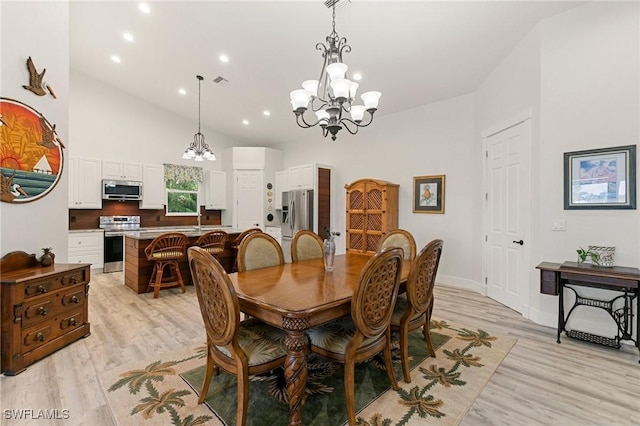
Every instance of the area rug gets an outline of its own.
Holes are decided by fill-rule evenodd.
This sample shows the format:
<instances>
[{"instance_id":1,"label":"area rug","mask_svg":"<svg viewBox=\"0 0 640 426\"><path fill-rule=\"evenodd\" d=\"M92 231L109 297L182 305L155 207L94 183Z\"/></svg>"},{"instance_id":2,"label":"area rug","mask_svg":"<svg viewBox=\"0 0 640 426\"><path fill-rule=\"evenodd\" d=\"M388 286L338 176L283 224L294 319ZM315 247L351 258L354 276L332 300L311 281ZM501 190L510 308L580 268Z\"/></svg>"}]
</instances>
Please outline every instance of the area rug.
<instances>
[{"instance_id":1,"label":"area rug","mask_svg":"<svg viewBox=\"0 0 640 426\"><path fill-rule=\"evenodd\" d=\"M392 390L380 357L358 365L356 371L356 416L359 425L402 425L421 424L425 422L442 425L456 425L462 420L495 371L514 345L517 339L493 335L489 332L434 319L431 323L432 340L436 351L436 358L429 357L420 330L410 333L411 376L412 382L408 384L403 381L398 349L393 350L395 371L400 387L399 391ZM164 356L159 359L130 364L103 374L100 379L115 417L120 425L235 425L236 395L236 377L223 373L212 379L205 404L197 405L206 359L206 347L202 345ZM346 422L343 380L343 366L314 356L310 356L306 403L303 407L303 424L311 426L341 425ZM256 426L287 425L288 407L282 370L278 369L270 374L251 377L247 425Z\"/></svg>"}]
</instances>

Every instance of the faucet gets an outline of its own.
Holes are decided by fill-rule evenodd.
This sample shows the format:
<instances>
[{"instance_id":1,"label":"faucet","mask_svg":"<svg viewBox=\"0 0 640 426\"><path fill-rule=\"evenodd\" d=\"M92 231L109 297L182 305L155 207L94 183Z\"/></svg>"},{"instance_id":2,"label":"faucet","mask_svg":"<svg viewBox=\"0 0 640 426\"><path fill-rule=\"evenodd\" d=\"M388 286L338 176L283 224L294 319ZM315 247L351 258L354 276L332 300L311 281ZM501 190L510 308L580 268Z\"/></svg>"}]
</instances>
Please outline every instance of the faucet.
<instances>
[{"instance_id":1,"label":"faucet","mask_svg":"<svg viewBox=\"0 0 640 426\"><path fill-rule=\"evenodd\" d=\"M201 231L201 215L200 211L198 211L197 220L197 227L198 231Z\"/></svg>"}]
</instances>

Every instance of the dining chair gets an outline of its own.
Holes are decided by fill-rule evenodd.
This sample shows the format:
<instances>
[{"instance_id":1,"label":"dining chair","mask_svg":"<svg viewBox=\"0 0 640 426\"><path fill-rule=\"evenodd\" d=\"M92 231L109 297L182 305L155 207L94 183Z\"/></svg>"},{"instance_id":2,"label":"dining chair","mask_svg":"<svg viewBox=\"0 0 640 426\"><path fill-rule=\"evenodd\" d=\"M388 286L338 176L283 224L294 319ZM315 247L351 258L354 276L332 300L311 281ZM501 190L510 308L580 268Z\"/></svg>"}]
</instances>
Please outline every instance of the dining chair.
<instances>
[{"instance_id":1,"label":"dining chair","mask_svg":"<svg viewBox=\"0 0 640 426\"><path fill-rule=\"evenodd\" d=\"M189 247L188 252L189 264L202 317L205 326L207 338L207 358L205 375L198 401L199 405L205 401L213 374L218 375L220 368L229 373L237 376L237 408L236 425L246 425L249 390L249 376L264 373L283 365L286 353L284 341L286 334L285 332L255 319L240 321L239 302L232 283L225 270L215 258L200 247Z\"/></svg>"},{"instance_id":2,"label":"dining chair","mask_svg":"<svg viewBox=\"0 0 640 426\"><path fill-rule=\"evenodd\" d=\"M153 270L146 291L149 292L153 287L154 291L154 298L158 297L161 288L180 287L183 294L185 292L185 285L180 270L178 261L186 255L186 247L189 241L185 234L177 232L168 232L160 235L153 239L151 243L144 249L147 260L154 263ZM167 268L170 275L164 276L165 268Z\"/></svg>"},{"instance_id":3,"label":"dining chair","mask_svg":"<svg viewBox=\"0 0 640 426\"><path fill-rule=\"evenodd\" d=\"M310 230L299 230L294 236L291 245L291 254L292 262L323 258L323 242L319 235Z\"/></svg>"},{"instance_id":4,"label":"dining chair","mask_svg":"<svg viewBox=\"0 0 640 426\"><path fill-rule=\"evenodd\" d=\"M426 245L420 252L412 264L406 284L406 293L398 296L391 320L391 329L400 333L400 350L404 380L407 384L411 382L409 367L408 338L409 332L422 327L425 341L431 358L436 356L431 339L429 328L433 306L433 290L438 267L443 247L443 240L435 239Z\"/></svg>"},{"instance_id":5,"label":"dining chair","mask_svg":"<svg viewBox=\"0 0 640 426\"><path fill-rule=\"evenodd\" d=\"M391 359L390 321L397 296L403 260L402 249L395 247L375 254L367 263L360 274L351 302L351 315L310 329L308 333L312 351L327 358L344 364L344 375L345 395L349 425L355 425L355 364L369 359L382 351L387 373L394 390L399 390Z\"/></svg>"},{"instance_id":6,"label":"dining chair","mask_svg":"<svg viewBox=\"0 0 640 426\"><path fill-rule=\"evenodd\" d=\"M249 228L238 235L231 245L231 247L234 252L234 256L235 258L233 267L232 272L238 272L238 261L239 247L243 240L248 236L255 233L262 233L262 230L259 228Z\"/></svg>"},{"instance_id":7,"label":"dining chair","mask_svg":"<svg viewBox=\"0 0 640 426\"><path fill-rule=\"evenodd\" d=\"M215 231L210 231L200 236L194 245L204 249L207 252L215 257L219 260L217 256L223 252L224 252L226 242L228 238L228 234L224 231L220 230L213 230Z\"/></svg>"},{"instance_id":8,"label":"dining chair","mask_svg":"<svg viewBox=\"0 0 640 426\"><path fill-rule=\"evenodd\" d=\"M284 264L284 257L282 249L279 243L271 235L260 232L249 235L243 239L238 250L238 272L262 268Z\"/></svg>"},{"instance_id":9,"label":"dining chair","mask_svg":"<svg viewBox=\"0 0 640 426\"><path fill-rule=\"evenodd\" d=\"M417 250L415 240L411 233L403 229L396 229L388 232L382 237L379 243L377 252L389 247L399 247L403 249L405 260L412 260L415 258Z\"/></svg>"}]
</instances>

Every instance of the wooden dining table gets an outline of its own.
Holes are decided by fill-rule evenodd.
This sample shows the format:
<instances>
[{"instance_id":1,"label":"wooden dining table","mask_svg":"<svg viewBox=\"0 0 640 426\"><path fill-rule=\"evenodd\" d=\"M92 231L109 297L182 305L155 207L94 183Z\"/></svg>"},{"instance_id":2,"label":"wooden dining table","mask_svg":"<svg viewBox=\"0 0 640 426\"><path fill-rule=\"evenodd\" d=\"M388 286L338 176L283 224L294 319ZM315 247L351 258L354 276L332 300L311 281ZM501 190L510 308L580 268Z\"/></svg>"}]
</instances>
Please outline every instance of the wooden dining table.
<instances>
[{"instance_id":1,"label":"wooden dining table","mask_svg":"<svg viewBox=\"0 0 640 426\"><path fill-rule=\"evenodd\" d=\"M290 407L289 425L302 425L302 407L304 400L308 372L307 361L309 342L306 331L311 328L351 313L351 300L361 272L371 255L349 254L335 256L334 270L330 272L325 271L323 259L317 259L229 274L239 300L240 310L246 314L286 331L287 335L285 341L287 353L284 365L284 371ZM410 267L410 262L405 260L401 274L401 281L406 281Z\"/></svg>"}]
</instances>

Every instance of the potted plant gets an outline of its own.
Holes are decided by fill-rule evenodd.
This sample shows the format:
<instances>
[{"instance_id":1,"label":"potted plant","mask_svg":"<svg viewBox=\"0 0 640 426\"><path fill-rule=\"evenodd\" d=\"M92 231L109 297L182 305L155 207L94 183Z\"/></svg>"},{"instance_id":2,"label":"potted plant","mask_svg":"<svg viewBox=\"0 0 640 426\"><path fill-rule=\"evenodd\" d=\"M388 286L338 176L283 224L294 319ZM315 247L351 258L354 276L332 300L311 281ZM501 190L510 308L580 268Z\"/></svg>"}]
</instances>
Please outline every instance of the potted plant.
<instances>
[{"instance_id":1,"label":"potted plant","mask_svg":"<svg viewBox=\"0 0 640 426\"><path fill-rule=\"evenodd\" d=\"M589 250L584 250L581 246L580 248L576 250L576 251L578 255L578 263L579 265L585 262L588 257L591 259L591 263L596 266L600 265L599 264L599 254L596 252Z\"/></svg>"}]
</instances>

